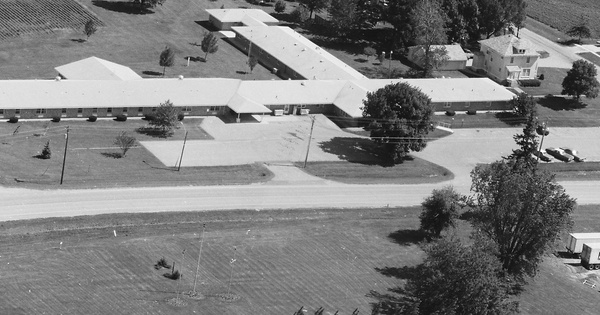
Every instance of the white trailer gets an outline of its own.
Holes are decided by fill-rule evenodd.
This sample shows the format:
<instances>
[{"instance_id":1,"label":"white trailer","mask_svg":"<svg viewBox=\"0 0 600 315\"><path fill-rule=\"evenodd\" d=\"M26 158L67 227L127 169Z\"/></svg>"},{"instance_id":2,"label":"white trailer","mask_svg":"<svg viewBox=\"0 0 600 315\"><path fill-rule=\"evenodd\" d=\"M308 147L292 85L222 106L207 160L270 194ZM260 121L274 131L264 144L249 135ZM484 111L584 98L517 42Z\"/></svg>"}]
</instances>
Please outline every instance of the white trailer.
<instances>
[{"instance_id":1,"label":"white trailer","mask_svg":"<svg viewBox=\"0 0 600 315\"><path fill-rule=\"evenodd\" d=\"M600 243L600 233L570 233L567 242L566 250L572 254L581 254L583 249L583 243Z\"/></svg>"},{"instance_id":2,"label":"white trailer","mask_svg":"<svg viewBox=\"0 0 600 315\"><path fill-rule=\"evenodd\" d=\"M591 270L596 268L596 270L600 269L600 243L584 243L581 258L581 264L585 267Z\"/></svg>"}]
</instances>

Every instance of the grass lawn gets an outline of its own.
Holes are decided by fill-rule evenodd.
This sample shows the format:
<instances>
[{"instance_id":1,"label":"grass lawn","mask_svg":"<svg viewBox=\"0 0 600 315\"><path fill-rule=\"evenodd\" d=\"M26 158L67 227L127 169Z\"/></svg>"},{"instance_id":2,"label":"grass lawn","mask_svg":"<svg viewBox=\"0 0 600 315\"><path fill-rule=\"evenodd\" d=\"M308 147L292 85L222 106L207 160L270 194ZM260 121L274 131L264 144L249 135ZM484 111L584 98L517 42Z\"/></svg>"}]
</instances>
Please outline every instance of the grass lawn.
<instances>
[{"instance_id":1,"label":"grass lawn","mask_svg":"<svg viewBox=\"0 0 600 315\"><path fill-rule=\"evenodd\" d=\"M586 52L577 54L584 58L596 65L599 66L600 66L600 57L597 56L597 55L590 52Z\"/></svg>"},{"instance_id":2,"label":"grass lawn","mask_svg":"<svg viewBox=\"0 0 600 315\"><path fill-rule=\"evenodd\" d=\"M600 162L587 162L579 163L575 162L569 163L545 163L542 162L539 164L539 168L545 170L555 173L557 180L600 180Z\"/></svg>"},{"instance_id":3,"label":"grass lawn","mask_svg":"<svg viewBox=\"0 0 600 315\"><path fill-rule=\"evenodd\" d=\"M544 80L541 80L541 85L538 87L524 87L520 86L519 88L525 92L531 95L538 96L545 96L549 94L554 95L560 95L562 90L562 82L566 76L569 69L540 67L538 70L538 75L544 75Z\"/></svg>"},{"instance_id":4,"label":"grass lawn","mask_svg":"<svg viewBox=\"0 0 600 315\"><path fill-rule=\"evenodd\" d=\"M139 140L182 141L185 133L184 128L177 129L172 137L165 139L137 132L138 128L147 126L147 121L130 119L126 123L107 119L100 119L95 122L64 120L58 123L43 121L33 121L14 124L0 122L0 158L3 162L0 166L0 185L44 189L65 187L71 188L120 187L199 185L244 184L267 181L274 175L262 165L248 165L213 167L186 167L177 172L176 161L172 165L164 165L148 151L139 145L133 148L122 158L116 158L120 151L113 143L116 135L124 130ZM188 140L208 140L212 138L199 127L201 119L184 119L184 126L188 133ZM66 163L63 186L59 186L64 152L66 126L70 128ZM46 160L35 158L49 140L53 158ZM18 133L12 134L18 126Z\"/></svg>"},{"instance_id":5,"label":"grass lawn","mask_svg":"<svg viewBox=\"0 0 600 315\"><path fill-rule=\"evenodd\" d=\"M0 314L60 313L85 314L125 313L130 314L189 314L195 312L205 314L290 314L303 306L311 313L321 306L331 313L349 314L357 307L361 314L369 314L372 299L366 296L372 290L382 292L403 283L389 272L404 266L414 266L422 261L423 254L417 243L423 240L418 233L420 207L394 209L357 209L335 210L318 209L286 211L246 211L107 215L0 222L0 275L3 280L3 293L0 297ZM569 313L574 309L583 314L595 314L597 291L581 284L581 277L593 277L580 266L570 266L551 256L542 264L537 276L519 298L524 313L531 314ZM192 290L196 270L202 224L206 224L197 289L205 298L192 299L182 294L185 306L173 306L167 303L177 295L177 283L162 276L167 270L155 270L153 266L162 256L184 275L179 284L179 293ZM578 207L574 215L574 231L591 231L596 227L600 214L598 206ZM459 237L467 237L471 229L467 222L460 220L456 232ZM226 296L230 282L230 294ZM235 254L235 263L230 263Z\"/></svg>"}]
</instances>

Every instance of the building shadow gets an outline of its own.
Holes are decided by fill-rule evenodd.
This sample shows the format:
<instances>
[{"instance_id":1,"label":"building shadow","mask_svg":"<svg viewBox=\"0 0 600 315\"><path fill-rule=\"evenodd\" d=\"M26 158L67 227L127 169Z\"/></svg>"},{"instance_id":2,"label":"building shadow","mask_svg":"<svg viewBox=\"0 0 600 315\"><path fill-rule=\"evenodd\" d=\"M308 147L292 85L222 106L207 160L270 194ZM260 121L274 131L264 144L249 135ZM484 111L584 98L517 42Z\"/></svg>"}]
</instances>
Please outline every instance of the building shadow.
<instances>
[{"instance_id":1,"label":"building shadow","mask_svg":"<svg viewBox=\"0 0 600 315\"><path fill-rule=\"evenodd\" d=\"M366 138L344 137L335 137L328 141L320 142L318 145L324 152L336 155L339 159L349 161L347 162L369 165L377 165L387 167L393 166L395 164L389 162L382 149L376 143L371 140Z\"/></svg>"},{"instance_id":2,"label":"building shadow","mask_svg":"<svg viewBox=\"0 0 600 315\"><path fill-rule=\"evenodd\" d=\"M166 138L172 134L172 130L170 135L169 132L161 130L162 129L151 127L140 127L135 130L135 131L140 134L146 135L155 138Z\"/></svg>"},{"instance_id":3,"label":"building shadow","mask_svg":"<svg viewBox=\"0 0 600 315\"><path fill-rule=\"evenodd\" d=\"M208 21L210 20L203 20L201 21L193 21L197 24L201 26L205 29L210 32L214 32L219 31L213 24Z\"/></svg>"},{"instance_id":4,"label":"building shadow","mask_svg":"<svg viewBox=\"0 0 600 315\"><path fill-rule=\"evenodd\" d=\"M405 246L420 243L427 240L427 235L424 231L420 230L406 229L402 229L393 232L388 235L388 238L392 240L394 243Z\"/></svg>"},{"instance_id":5,"label":"building shadow","mask_svg":"<svg viewBox=\"0 0 600 315\"><path fill-rule=\"evenodd\" d=\"M160 72L146 70L141 72L146 75L157 76L162 76L162 73Z\"/></svg>"}]
</instances>

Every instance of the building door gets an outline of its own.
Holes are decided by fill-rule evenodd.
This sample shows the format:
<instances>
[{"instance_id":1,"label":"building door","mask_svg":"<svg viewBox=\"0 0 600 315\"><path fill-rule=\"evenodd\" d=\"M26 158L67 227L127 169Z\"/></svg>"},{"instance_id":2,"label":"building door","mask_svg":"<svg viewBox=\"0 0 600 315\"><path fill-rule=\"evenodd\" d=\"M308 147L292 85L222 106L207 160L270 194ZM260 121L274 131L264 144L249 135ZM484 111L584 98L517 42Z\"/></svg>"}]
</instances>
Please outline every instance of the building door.
<instances>
[{"instance_id":1,"label":"building door","mask_svg":"<svg viewBox=\"0 0 600 315\"><path fill-rule=\"evenodd\" d=\"M284 105L284 109L283 110L284 114L287 114L285 115L289 114L290 106L288 105Z\"/></svg>"}]
</instances>

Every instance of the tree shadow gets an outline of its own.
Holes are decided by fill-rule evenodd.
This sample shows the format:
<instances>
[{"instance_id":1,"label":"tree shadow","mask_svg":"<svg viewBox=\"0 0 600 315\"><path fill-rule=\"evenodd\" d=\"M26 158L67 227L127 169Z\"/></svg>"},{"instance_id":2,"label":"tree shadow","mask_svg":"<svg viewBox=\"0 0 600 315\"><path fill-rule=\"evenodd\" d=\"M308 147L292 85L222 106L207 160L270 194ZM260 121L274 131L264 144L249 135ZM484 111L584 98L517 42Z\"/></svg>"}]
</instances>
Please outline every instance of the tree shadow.
<instances>
[{"instance_id":1,"label":"tree shadow","mask_svg":"<svg viewBox=\"0 0 600 315\"><path fill-rule=\"evenodd\" d=\"M142 71L142 73L146 75L157 76L162 76L162 73L160 72L145 70L147 71Z\"/></svg>"},{"instance_id":2,"label":"tree shadow","mask_svg":"<svg viewBox=\"0 0 600 315\"><path fill-rule=\"evenodd\" d=\"M417 267L413 266L409 267L408 266L404 266L402 267L386 267L380 268L376 267L375 270L379 273L387 277L391 277L399 279L407 280L411 278L414 274L416 270Z\"/></svg>"},{"instance_id":3,"label":"tree shadow","mask_svg":"<svg viewBox=\"0 0 600 315\"><path fill-rule=\"evenodd\" d=\"M72 43L73 42L83 43L87 41L86 39L71 39Z\"/></svg>"},{"instance_id":4,"label":"tree shadow","mask_svg":"<svg viewBox=\"0 0 600 315\"><path fill-rule=\"evenodd\" d=\"M356 58L353 60L360 63L364 63L368 62L368 60L363 58Z\"/></svg>"},{"instance_id":5,"label":"tree shadow","mask_svg":"<svg viewBox=\"0 0 600 315\"><path fill-rule=\"evenodd\" d=\"M104 156L108 158L119 159L123 157L121 153L114 153L102 152L104 153L100 153Z\"/></svg>"},{"instance_id":6,"label":"tree shadow","mask_svg":"<svg viewBox=\"0 0 600 315\"><path fill-rule=\"evenodd\" d=\"M136 129L136 133L142 134L156 138L166 138L173 134L172 133L172 132L165 131L157 128L149 127L140 127Z\"/></svg>"},{"instance_id":7,"label":"tree shadow","mask_svg":"<svg viewBox=\"0 0 600 315\"><path fill-rule=\"evenodd\" d=\"M138 3L131 1L113 1L97 0L93 0L92 4L110 11L129 14L141 15L150 14L154 14L154 11L142 6Z\"/></svg>"},{"instance_id":8,"label":"tree shadow","mask_svg":"<svg viewBox=\"0 0 600 315\"><path fill-rule=\"evenodd\" d=\"M577 39L564 39L566 40L557 41L557 43L566 46L572 46L576 44L580 44L580 41Z\"/></svg>"},{"instance_id":9,"label":"tree shadow","mask_svg":"<svg viewBox=\"0 0 600 315\"><path fill-rule=\"evenodd\" d=\"M403 230L398 230L389 234L388 236L394 243L405 246L407 245L416 244L420 243L427 239L427 233L421 230L405 229L401 229Z\"/></svg>"},{"instance_id":10,"label":"tree shadow","mask_svg":"<svg viewBox=\"0 0 600 315\"><path fill-rule=\"evenodd\" d=\"M352 163L356 163L368 165L377 165L387 167L395 166L387 158L385 153L379 145L367 138L343 137L335 137L328 141L323 141L318 144L321 149L325 152L337 155L341 159Z\"/></svg>"},{"instance_id":11,"label":"tree shadow","mask_svg":"<svg viewBox=\"0 0 600 315\"><path fill-rule=\"evenodd\" d=\"M571 111L586 108L588 105L577 100L569 98L553 96L554 95L548 95L543 98L539 99L538 103L542 106L550 109L556 111Z\"/></svg>"},{"instance_id":12,"label":"tree shadow","mask_svg":"<svg viewBox=\"0 0 600 315\"><path fill-rule=\"evenodd\" d=\"M494 115L497 119L510 126L516 126L520 125L526 121L523 117L520 117L515 114L511 112L498 112L494 114Z\"/></svg>"},{"instance_id":13,"label":"tree shadow","mask_svg":"<svg viewBox=\"0 0 600 315\"><path fill-rule=\"evenodd\" d=\"M203 57L195 56L186 56L183 58L187 61L188 59L193 62L206 62L206 61Z\"/></svg>"},{"instance_id":14,"label":"tree shadow","mask_svg":"<svg viewBox=\"0 0 600 315\"><path fill-rule=\"evenodd\" d=\"M236 73L239 74L245 75L249 73L247 71L237 70Z\"/></svg>"}]
</instances>

